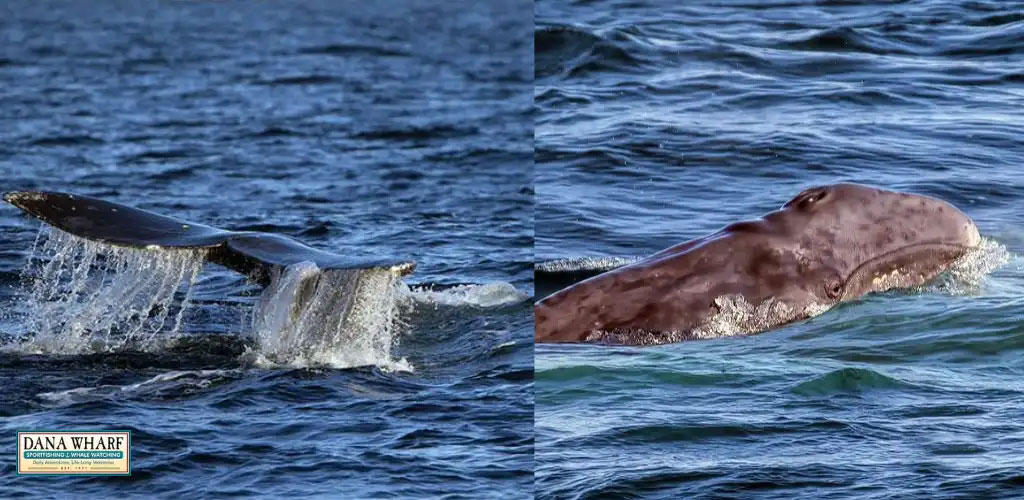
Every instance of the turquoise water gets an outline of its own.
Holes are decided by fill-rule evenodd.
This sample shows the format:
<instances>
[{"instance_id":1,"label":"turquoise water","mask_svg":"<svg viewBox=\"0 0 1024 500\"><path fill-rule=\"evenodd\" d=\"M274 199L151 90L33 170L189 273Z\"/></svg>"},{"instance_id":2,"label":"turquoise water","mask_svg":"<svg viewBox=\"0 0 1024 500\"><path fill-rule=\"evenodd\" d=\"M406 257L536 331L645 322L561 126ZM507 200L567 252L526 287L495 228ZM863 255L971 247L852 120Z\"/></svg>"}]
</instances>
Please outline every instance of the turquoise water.
<instances>
[{"instance_id":1,"label":"turquoise water","mask_svg":"<svg viewBox=\"0 0 1024 500\"><path fill-rule=\"evenodd\" d=\"M537 498L1022 498L1024 492L1024 271L1018 254L1024 251L1023 116L1024 19L1019 2L699 2L541 1L537 8L535 94L538 111L536 135L536 259L644 255L775 209L807 186L852 181L935 196L953 203L974 218L993 250L979 261L997 269L921 290L866 297L806 321L762 334L646 348L538 345L535 352Z\"/></svg>"},{"instance_id":2,"label":"turquoise water","mask_svg":"<svg viewBox=\"0 0 1024 500\"><path fill-rule=\"evenodd\" d=\"M930 498L1013 494L1022 483L1024 432L1022 418L1024 326L1019 325L1024 306L1018 290L989 284L981 296L950 296L939 293L877 296L837 309L802 324L760 335L646 348L579 346L538 346L536 358L538 489L551 497L633 497L650 494L663 498L706 497L754 494L767 498L786 498L797 494L823 498L849 498L856 495ZM992 280L1009 281L1022 278L1019 271L997 271Z\"/></svg>"}]
</instances>

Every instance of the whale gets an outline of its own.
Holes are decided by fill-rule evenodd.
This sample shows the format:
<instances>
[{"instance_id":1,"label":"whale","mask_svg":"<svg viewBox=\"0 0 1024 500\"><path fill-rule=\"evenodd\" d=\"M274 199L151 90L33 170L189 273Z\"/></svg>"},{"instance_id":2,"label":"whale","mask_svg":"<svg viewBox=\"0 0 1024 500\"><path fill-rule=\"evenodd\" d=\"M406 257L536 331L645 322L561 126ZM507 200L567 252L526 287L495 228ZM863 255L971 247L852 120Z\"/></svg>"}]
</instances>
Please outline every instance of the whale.
<instances>
[{"instance_id":1,"label":"whale","mask_svg":"<svg viewBox=\"0 0 1024 500\"><path fill-rule=\"evenodd\" d=\"M389 272L399 276L411 274L415 268L415 261L357 259L310 247L289 237L272 233L249 231L232 231L170 217L130 206L82 195L60 192L30 191L5 192L2 199L50 225L78 237L111 245L147 249L206 249L208 260L246 275L255 282L265 285L284 268L306 262L314 263L321 270L372 270Z\"/></svg>"},{"instance_id":2,"label":"whale","mask_svg":"<svg viewBox=\"0 0 1024 500\"><path fill-rule=\"evenodd\" d=\"M57 242L72 241L68 236L109 246L111 251L103 250L105 257L153 253L153 257L183 250L242 274L263 289L254 305L252 336L266 335L271 356L331 363L332 353L345 349L387 349L396 308L395 293L401 280L415 270L415 261L356 258L311 247L284 235L254 231L234 231L179 219L122 204L82 195L58 192L20 191L6 193L3 199L60 232L47 232L47 238L55 237ZM157 289L145 285L125 290L105 290L120 302L107 302L92 292L85 298L76 296L75 287L66 288L68 295L55 302L60 308L46 310L56 314L54 324L45 326L74 341L76 329L62 326L84 304L89 304L82 311L98 311L124 319L128 329L113 342L129 342L132 332L143 328L147 317L161 318L148 327L162 328L164 316L154 311L155 297L135 305L147 311L138 316L122 316L135 310L121 303L139 293L159 293ZM103 286L103 272L119 273L116 267L105 270L99 265L94 285ZM59 270L49 275L50 280L62 276ZM84 267L75 267L75 273L91 271ZM164 283L166 277L143 284ZM148 267L144 267L131 271L146 273ZM66 263L56 258L57 269ZM151 272L160 273L155 265Z\"/></svg>"},{"instance_id":3,"label":"whale","mask_svg":"<svg viewBox=\"0 0 1024 500\"><path fill-rule=\"evenodd\" d=\"M759 333L818 315L842 303L874 293L922 286L933 280L982 242L977 226L964 212L947 202L933 197L849 183L807 188L778 209L756 219L729 224L717 232L673 246L642 258L590 259L598 264L589 269L584 261L547 263L534 269L538 290L553 283L559 288L535 303L535 343L587 343L621 345L654 345L727 336Z\"/></svg>"}]
</instances>

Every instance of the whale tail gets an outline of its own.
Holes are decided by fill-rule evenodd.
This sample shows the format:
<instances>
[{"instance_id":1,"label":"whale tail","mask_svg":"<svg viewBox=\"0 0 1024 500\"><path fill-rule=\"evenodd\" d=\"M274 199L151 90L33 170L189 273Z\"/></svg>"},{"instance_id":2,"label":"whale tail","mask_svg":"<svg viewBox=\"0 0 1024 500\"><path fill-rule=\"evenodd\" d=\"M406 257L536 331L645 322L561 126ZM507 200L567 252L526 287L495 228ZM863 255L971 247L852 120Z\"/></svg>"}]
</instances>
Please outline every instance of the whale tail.
<instances>
[{"instance_id":1,"label":"whale tail","mask_svg":"<svg viewBox=\"0 0 1024 500\"><path fill-rule=\"evenodd\" d=\"M259 232L236 232L185 221L129 206L86 196L55 192L10 192L3 196L4 200L52 226L75 236L112 245L150 249L207 248L209 260L247 275L261 284L267 284L275 272L294 264L310 261L322 270L343 269L387 270L398 276L408 275L416 268L413 261L365 260L354 260L344 256L312 248L285 236Z\"/></svg>"}]
</instances>

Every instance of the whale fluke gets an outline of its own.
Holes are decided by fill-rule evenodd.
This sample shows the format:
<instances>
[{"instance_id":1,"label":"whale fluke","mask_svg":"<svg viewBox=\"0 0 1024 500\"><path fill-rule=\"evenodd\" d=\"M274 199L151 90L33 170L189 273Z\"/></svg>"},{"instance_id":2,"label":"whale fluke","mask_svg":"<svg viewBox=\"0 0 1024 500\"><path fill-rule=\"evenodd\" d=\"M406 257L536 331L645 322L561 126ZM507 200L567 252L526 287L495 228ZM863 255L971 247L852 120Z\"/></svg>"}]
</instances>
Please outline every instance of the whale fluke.
<instances>
[{"instance_id":1,"label":"whale fluke","mask_svg":"<svg viewBox=\"0 0 1024 500\"><path fill-rule=\"evenodd\" d=\"M411 261L359 260L312 248L285 236L259 232L237 232L185 221L129 206L86 196L56 192L8 192L3 199L52 226L79 237L112 245L142 248L207 248L209 260L247 275L265 285L274 270L307 261L324 270L339 269L374 269L391 271L400 276L408 275L415 269L415 263Z\"/></svg>"}]
</instances>

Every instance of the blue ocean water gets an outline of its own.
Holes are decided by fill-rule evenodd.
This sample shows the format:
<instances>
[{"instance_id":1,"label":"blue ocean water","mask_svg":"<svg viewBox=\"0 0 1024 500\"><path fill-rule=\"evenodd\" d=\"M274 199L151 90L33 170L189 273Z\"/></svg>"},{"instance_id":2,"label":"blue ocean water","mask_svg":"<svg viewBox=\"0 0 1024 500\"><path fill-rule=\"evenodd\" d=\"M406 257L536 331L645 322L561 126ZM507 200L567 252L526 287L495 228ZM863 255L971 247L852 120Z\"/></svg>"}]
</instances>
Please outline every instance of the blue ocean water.
<instances>
[{"instance_id":1,"label":"blue ocean water","mask_svg":"<svg viewBox=\"0 0 1024 500\"><path fill-rule=\"evenodd\" d=\"M197 277L177 341L126 350L93 345L70 352L22 347L34 334L22 274L40 225L6 203L0 211L0 430L0 498L44 498L52 496L206 498L218 496L356 498L523 498L533 496L532 290L533 230L530 4L516 1L482 2L107 2L17 1L0 4L0 172L3 189L72 191L218 227L283 234L354 259L416 260L418 267L406 284L432 286L432 291L414 291L391 355L361 366L279 365L253 362L247 320L259 291L237 274L211 264ZM15 476L14 431L34 429L132 429L134 474L127 478L44 478Z\"/></svg>"},{"instance_id":2,"label":"blue ocean water","mask_svg":"<svg viewBox=\"0 0 1024 500\"><path fill-rule=\"evenodd\" d=\"M1024 272L1018 255L1024 248L1024 3L1006 1L724 1L712 2L539 0L535 33L536 259L644 255L777 208L805 187L846 180L936 196L959 206L977 222L983 236L1010 261L981 279L958 287L867 297L801 323L758 335L645 348L538 345L536 351L537 498L1019 498L1024 496L1024 382Z\"/></svg>"}]
</instances>

